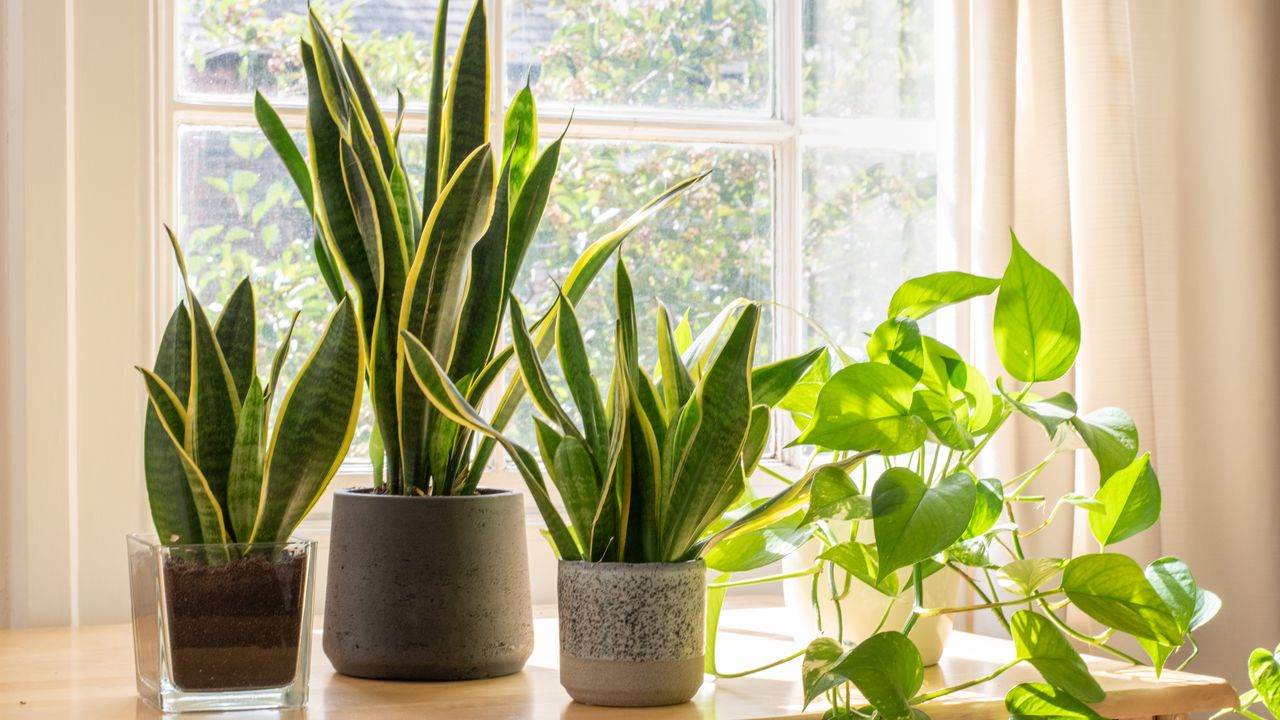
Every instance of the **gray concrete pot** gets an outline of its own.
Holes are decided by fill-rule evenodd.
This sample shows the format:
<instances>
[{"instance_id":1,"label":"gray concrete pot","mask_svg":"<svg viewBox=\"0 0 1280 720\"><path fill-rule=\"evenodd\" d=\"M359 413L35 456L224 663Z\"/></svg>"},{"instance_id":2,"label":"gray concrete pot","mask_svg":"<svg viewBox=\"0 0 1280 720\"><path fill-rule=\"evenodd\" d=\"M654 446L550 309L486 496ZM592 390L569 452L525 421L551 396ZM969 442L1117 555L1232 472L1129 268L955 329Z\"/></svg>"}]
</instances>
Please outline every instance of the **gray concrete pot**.
<instances>
[{"instance_id":1,"label":"gray concrete pot","mask_svg":"<svg viewBox=\"0 0 1280 720\"><path fill-rule=\"evenodd\" d=\"M561 560L558 575L561 684L576 701L588 704L611 706L656 706L683 703L694 697L703 681L706 564L701 561L668 564L594 563Z\"/></svg>"},{"instance_id":2,"label":"gray concrete pot","mask_svg":"<svg viewBox=\"0 0 1280 720\"><path fill-rule=\"evenodd\" d=\"M520 671L531 654L534 640L525 536L525 513L520 492L481 489L473 496L420 497L379 495L367 490L338 490L334 502L322 649L340 674L376 679L457 680L502 676Z\"/></svg>"}]
</instances>

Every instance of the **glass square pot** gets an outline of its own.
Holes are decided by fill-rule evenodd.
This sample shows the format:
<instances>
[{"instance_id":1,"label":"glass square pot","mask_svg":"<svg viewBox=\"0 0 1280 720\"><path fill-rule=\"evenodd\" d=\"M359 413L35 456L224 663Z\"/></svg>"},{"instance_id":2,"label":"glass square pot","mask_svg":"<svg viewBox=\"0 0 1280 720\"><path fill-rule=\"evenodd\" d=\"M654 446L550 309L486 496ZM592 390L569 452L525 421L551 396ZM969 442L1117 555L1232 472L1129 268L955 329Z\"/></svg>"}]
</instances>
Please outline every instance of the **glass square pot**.
<instances>
[{"instance_id":1,"label":"glass square pot","mask_svg":"<svg viewBox=\"0 0 1280 720\"><path fill-rule=\"evenodd\" d=\"M148 704L167 712L206 710L296 708L306 705L310 654L315 542L296 538L277 544L163 545L155 535L134 534L127 537L137 689Z\"/></svg>"}]
</instances>

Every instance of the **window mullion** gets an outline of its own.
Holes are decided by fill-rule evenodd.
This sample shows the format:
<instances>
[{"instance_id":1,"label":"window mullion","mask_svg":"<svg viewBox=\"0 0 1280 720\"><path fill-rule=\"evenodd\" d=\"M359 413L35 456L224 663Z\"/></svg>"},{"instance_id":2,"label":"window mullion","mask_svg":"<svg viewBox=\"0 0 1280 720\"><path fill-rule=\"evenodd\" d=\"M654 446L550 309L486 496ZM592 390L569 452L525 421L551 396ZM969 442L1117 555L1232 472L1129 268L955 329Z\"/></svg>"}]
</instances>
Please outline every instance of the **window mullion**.
<instances>
[{"instance_id":1,"label":"window mullion","mask_svg":"<svg viewBox=\"0 0 1280 720\"><path fill-rule=\"evenodd\" d=\"M783 306L803 311L803 252L800 119L802 115L800 2L796 0L778 0L775 4L773 41L775 114L788 129L788 136L775 146L774 219L774 299ZM803 325L794 312L782 310L774 313L775 356L781 358L797 354L801 348ZM779 451L795 434L791 423L777 421L775 442ZM790 460L787 453L782 453L784 460Z\"/></svg>"}]
</instances>

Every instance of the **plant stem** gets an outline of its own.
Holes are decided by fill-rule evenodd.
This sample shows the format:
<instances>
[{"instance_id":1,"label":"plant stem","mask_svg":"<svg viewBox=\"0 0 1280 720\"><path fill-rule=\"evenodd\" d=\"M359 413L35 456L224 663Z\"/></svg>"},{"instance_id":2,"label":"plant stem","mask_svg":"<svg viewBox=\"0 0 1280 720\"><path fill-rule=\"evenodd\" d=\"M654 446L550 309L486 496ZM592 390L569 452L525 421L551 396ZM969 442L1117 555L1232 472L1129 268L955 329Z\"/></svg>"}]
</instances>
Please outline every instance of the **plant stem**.
<instances>
[{"instance_id":1,"label":"plant stem","mask_svg":"<svg viewBox=\"0 0 1280 720\"><path fill-rule=\"evenodd\" d=\"M987 601L994 601L999 599L999 593L994 580L989 569L983 568L983 573L991 592L991 597ZM994 613L1008 632L1012 632L1003 608L993 608Z\"/></svg>"},{"instance_id":2,"label":"plant stem","mask_svg":"<svg viewBox=\"0 0 1280 720\"><path fill-rule=\"evenodd\" d=\"M804 655L808 647L799 650L783 658L755 668L739 672L731 673L717 673L715 677L723 679L729 679L743 677L775 667L800 657Z\"/></svg>"},{"instance_id":3,"label":"plant stem","mask_svg":"<svg viewBox=\"0 0 1280 720\"><path fill-rule=\"evenodd\" d=\"M1193 635L1188 635L1188 640L1192 647L1190 654L1180 663L1176 669L1180 671L1184 670L1199 653L1199 647L1195 640Z\"/></svg>"},{"instance_id":4,"label":"plant stem","mask_svg":"<svg viewBox=\"0 0 1280 720\"><path fill-rule=\"evenodd\" d=\"M968 573L950 561L947 565L950 569L959 574L970 586L977 595L985 602L992 602L992 597L996 597L993 585L992 588L992 595L989 596ZM994 608L994 613L1007 632L1011 633L1011 629L1003 612L1000 608ZM990 576L988 572L987 578L990 585Z\"/></svg>"},{"instance_id":5,"label":"plant stem","mask_svg":"<svg viewBox=\"0 0 1280 720\"><path fill-rule=\"evenodd\" d=\"M1002 665L986 675L952 686L916 696L910 699L909 703L913 706L925 702L945 696L993 680L1019 663L1022 659L1014 659Z\"/></svg>"},{"instance_id":6,"label":"plant stem","mask_svg":"<svg viewBox=\"0 0 1280 720\"><path fill-rule=\"evenodd\" d=\"M1072 628L1048 608L1048 604L1041 599L1041 605L1050 621L1067 635L1091 646L1108 652L1135 665L1143 665L1144 663L1123 651L1106 644L1103 638L1110 637L1110 630L1099 637L1090 636Z\"/></svg>"},{"instance_id":7,"label":"plant stem","mask_svg":"<svg viewBox=\"0 0 1280 720\"><path fill-rule=\"evenodd\" d=\"M1035 466L1005 483L1005 486L1008 487L1017 483L1016 488L1008 495L1013 496L1018 496L1050 463L1058 455L1058 448L1054 450Z\"/></svg>"},{"instance_id":8,"label":"plant stem","mask_svg":"<svg viewBox=\"0 0 1280 720\"><path fill-rule=\"evenodd\" d=\"M763 464L757 465L757 469L767 474L789 486L794 484L795 481L772 469Z\"/></svg>"},{"instance_id":9,"label":"plant stem","mask_svg":"<svg viewBox=\"0 0 1280 720\"><path fill-rule=\"evenodd\" d=\"M975 605L922 609L915 612L922 617L930 617L948 614L952 614L999 608L1014 605L1020 605L1031 601L1053 596L1062 593L1062 589L1056 589L1013 600L992 601Z\"/></svg>"},{"instance_id":10,"label":"plant stem","mask_svg":"<svg viewBox=\"0 0 1280 720\"><path fill-rule=\"evenodd\" d=\"M917 563L913 566L912 573L912 579L915 599L912 611L904 624L902 635L909 635L910 631L916 623L920 613L924 608L923 575L923 564Z\"/></svg>"},{"instance_id":11,"label":"plant stem","mask_svg":"<svg viewBox=\"0 0 1280 720\"><path fill-rule=\"evenodd\" d=\"M821 565L817 565L803 570L754 578L732 581L713 583L707 585L708 589L740 587L807 576L816 574L821 572Z\"/></svg>"},{"instance_id":12,"label":"plant stem","mask_svg":"<svg viewBox=\"0 0 1280 720\"><path fill-rule=\"evenodd\" d=\"M1039 525L1020 535L1024 538L1029 537L1047 528L1052 523L1063 503L1061 498L1054 506L1043 522Z\"/></svg>"},{"instance_id":13,"label":"plant stem","mask_svg":"<svg viewBox=\"0 0 1280 720\"><path fill-rule=\"evenodd\" d=\"M889 599L889 601L883 614L872 635L878 634L886 624L892 610L896 604L898 598L894 597Z\"/></svg>"}]
</instances>

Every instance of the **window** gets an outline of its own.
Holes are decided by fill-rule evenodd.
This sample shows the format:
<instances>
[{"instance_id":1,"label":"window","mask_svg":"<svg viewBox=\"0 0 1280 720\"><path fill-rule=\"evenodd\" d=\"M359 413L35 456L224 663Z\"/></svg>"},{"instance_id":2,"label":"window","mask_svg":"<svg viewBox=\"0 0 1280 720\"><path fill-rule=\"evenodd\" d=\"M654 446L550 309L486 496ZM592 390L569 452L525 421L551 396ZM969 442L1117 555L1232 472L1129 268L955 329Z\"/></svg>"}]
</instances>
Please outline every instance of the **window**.
<instances>
[{"instance_id":1,"label":"window","mask_svg":"<svg viewBox=\"0 0 1280 720\"><path fill-rule=\"evenodd\" d=\"M932 2L921 0L490 0L495 96L493 122L497 128L506 99L528 81L538 96L542 133L555 138L574 113L555 188L518 291L526 304L540 308L579 250L675 180L712 168L702 187L635 234L623 248L641 301L657 298L699 327L724 303L739 296L772 301L807 314L852 348L862 345L858 332L872 328L901 278L933 270L948 248L937 240ZM292 310L301 310L300 348L312 345L330 300L314 266L309 219L284 169L256 130L251 95L258 88L280 107L286 122L302 133L305 89L297 59L297 37L305 32L305 0L173 0L168 22L170 77L163 78L162 164L170 173L161 213L175 220L200 297L215 312L236 278L250 272L259 291L265 363ZM424 97L436 0L317 0L312 4L361 55L380 98L393 110L396 87L414 101ZM776 357L794 353L816 338L793 312L774 312L760 353ZM580 311L588 332L607 337L611 331L610 278L601 278ZM449 29L456 42L471 0L452 0ZM423 133L423 111L411 107L406 133ZM357 471L367 438L368 420L351 454Z\"/></svg>"}]
</instances>

